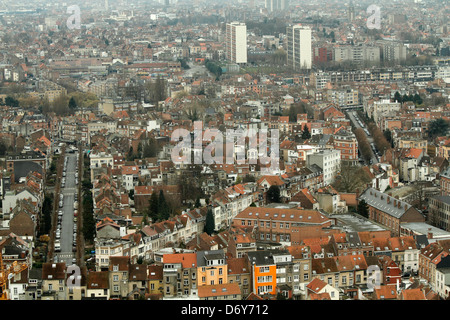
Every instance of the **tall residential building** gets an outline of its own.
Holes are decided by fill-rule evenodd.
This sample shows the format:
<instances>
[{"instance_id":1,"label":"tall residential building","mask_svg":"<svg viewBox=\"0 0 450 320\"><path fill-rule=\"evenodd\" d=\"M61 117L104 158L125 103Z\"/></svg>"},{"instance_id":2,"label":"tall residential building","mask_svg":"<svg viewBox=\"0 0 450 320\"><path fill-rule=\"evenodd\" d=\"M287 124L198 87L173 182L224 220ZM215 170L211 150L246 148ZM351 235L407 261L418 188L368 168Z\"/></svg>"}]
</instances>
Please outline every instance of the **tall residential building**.
<instances>
[{"instance_id":1,"label":"tall residential building","mask_svg":"<svg viewBox=\"0 0 450 320\"><path fill-rule=\"evenodd\" d=\"M324 183L327 185L332 183L340 169L341 163L341 150L333 149L324 149L312 154L307 155L307 165L310 166L314 164L320 167L323 171L323 175Z\"/></svg>"},{"instance_id":2,"label":"tall residential building","mask_svg":"<svg viewBox=\"0 0 450 320\"><path fill-rule=\"evenodd\" d=\"M353 3L353 1L351 1L348 8L348 19L350 22L354 21L355 17L355 9Z\"/></svg>"},{"instance_id":3,"label":"tall residential building","mask_svg":"<svg viewBox=\"0 0 450 320\"><path fill-rule=\"evenodd\" d=\"M311 69L312 63L311 31L310 27L299 25L287 26L287 60L288 66L291 66L294 70L307 69Z\"/></svg>"},{"instance_id":4,"label":"tall residential building","mask_svg":"<svg viewBox=\"0 0 450 320\"><path fill-rule=\"evenodd\" d=\"M265 3L265 8L270 12L280 10L286 10L289 8L290 0L266 0Z\"/></svg>"},{"instance_id":5,"label":"tall residential building","mask_svg":"<svg viewBox=\"0 0 450 320\"><path fill-rule=\"evenodd\" d=\"M239 64L243 64L247 63L247 31L245 23L236 22L226 23L226 55L227 59L234 63Z\"/></svg>"},{"instance_id":6,"label":"tall residential building","mask_svg":"<svg viewBox=\"0 0 450 320\"><path fill-rule=\"evenodd\" d=\"M347 46L339 46L333 48L333 57L334 61L339 62L347 61L358 62L380 62L380 47L364 46L355 46L349 45Z\"/></svg>"}]
</instances>

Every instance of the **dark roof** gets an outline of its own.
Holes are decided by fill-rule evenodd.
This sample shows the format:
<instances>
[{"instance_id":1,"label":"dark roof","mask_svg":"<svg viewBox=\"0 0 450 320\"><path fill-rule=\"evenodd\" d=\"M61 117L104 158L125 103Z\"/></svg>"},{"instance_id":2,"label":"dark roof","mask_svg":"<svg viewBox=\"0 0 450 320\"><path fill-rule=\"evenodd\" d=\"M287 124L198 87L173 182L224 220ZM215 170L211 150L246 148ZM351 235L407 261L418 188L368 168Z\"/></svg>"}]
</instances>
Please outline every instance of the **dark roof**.
<instances>
[{"instance_id":1,"label":"dark roof","mask_svg":"<svg viewBox=\"0 0 450 320\"><path fill-rule=\"evenodd\" d=\"M406 211L412 207L409 203L400 200L388 195L388 194L381 192L373 188L368 188L360 195L359 200L363 200L369 205L396 218L400 218ZM401 204L399 205L394 205L395 201ZM386 202L389 197L389 203Z\"/></svg>"},{"instance_id":2,"label":"dark roof","mask_svg":"<svg viewBox=\"0 0 450 320\"><path fill-rule=\"evenodd\" d=\"M19 182L20 178L25 177L31 172L38 172L43 175L43 170L42 166L35 162L31 161L16 161L14 165L14 178L15 182Z\"/></svg>"},{"instance_id":3,"label":"dark roof","mask_svg":"<svg viewBox=\"0 0 450 320\"><path fill-rule=\"evenodd\" d=\"M450 204L450 196L446 195L442 195L444 196L434 196L433 198L443 203Z\"/></svg>"},{"instance_id":4,"label":"dark roof","mask_svg":"<svg viewBox=\"0 0 450 320\"><path fill-rule=\"evenodd\" d=\"M271 265L275 264L271 251L267 251L266 250L262 251L256 251L248 252L248 257L251 264L260 265Z\"/></svg>"}]
</instances>

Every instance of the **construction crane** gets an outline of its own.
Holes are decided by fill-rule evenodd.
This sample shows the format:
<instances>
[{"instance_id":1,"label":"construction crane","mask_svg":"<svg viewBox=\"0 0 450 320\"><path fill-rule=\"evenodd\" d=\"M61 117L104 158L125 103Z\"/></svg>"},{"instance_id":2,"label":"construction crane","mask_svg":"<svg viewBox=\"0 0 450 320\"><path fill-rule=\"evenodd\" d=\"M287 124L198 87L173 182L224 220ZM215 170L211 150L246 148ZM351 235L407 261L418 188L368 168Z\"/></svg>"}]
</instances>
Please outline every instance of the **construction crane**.
<instances>
[{"instance_id":1,"label":"construction crane","mask_svg":"<svg viewBox=\"0 0 450 320\"><path fill-rule=\"evenodd\" d=\"M20 264L16 261L14 261L10 267L6 269L3 262L2 254L0 252L0 300L9 300L8 295L8 285L9 281L15 274L19 274L20 273L28 268L28 265L24 263Z\"/></svg>"}]
</instances>

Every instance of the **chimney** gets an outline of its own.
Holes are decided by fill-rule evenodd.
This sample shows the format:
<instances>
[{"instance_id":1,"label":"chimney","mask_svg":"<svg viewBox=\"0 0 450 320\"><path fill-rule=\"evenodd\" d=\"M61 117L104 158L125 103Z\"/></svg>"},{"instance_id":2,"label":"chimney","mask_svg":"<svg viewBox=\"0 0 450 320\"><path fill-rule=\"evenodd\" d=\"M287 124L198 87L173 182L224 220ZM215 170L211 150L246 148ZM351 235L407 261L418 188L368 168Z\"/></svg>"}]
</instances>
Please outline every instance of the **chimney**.
<instances>
[{"instance_id":1,"label":"chimney","mask_svg":"<svg viewBox=\"0 0 450 320\"><path fill-rule=\"evenodd\" d=\"M391 203L390 202L390 197L389 196L385 197L387 198L387 204Z\"/></svg>"},{"instance_id":2,"label":"chimney","mask_svg":"<svg viewBox=\"0 0 450 320\"><path fill-rule=\"evenodd\" d=\"M396 205L397 207L397 200L395 199L393 203L395 207Z\"/></svg>"},{"instance_id":3,"label":"chimney","mask_svg":"<svg viewBox=\"0 0 450 320\"><path fill-rule=\"evenodd\" d=\"M427 239L432 239L433 237L433 233L431 232L431 228L428 228Z\"/></svg>"},{"instance_id":4,"label":"chimney","mask_svg":"<svg viewBox=\"0 0 450 320\"><path fill-rule=\"evenodd\" d=\"M405 211L407 210L407 205L406 203L404 207Z\"/></svg>"}]
</instances>

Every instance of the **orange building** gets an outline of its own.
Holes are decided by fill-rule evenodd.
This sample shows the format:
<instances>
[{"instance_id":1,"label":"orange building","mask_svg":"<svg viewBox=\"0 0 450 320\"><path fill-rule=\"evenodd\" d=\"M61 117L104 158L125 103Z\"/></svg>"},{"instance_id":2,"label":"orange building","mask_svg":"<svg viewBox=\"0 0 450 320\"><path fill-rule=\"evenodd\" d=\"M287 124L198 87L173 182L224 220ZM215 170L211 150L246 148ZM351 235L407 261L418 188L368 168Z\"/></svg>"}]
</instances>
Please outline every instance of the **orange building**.
<instances>
[{"instance_id":1,"label":"orange building","mask_svg":"<svg viewBox=\"0 0 450 320\"><path fill-rule=\"evenodd\" d=\"M276 264L273 257L269 251L257 251L253 252L249 252L248 257L252 272L252 283L253 293L260 296L267 295L276 295L277 283L276 268Z\"/></svg>"}]
</instances>

